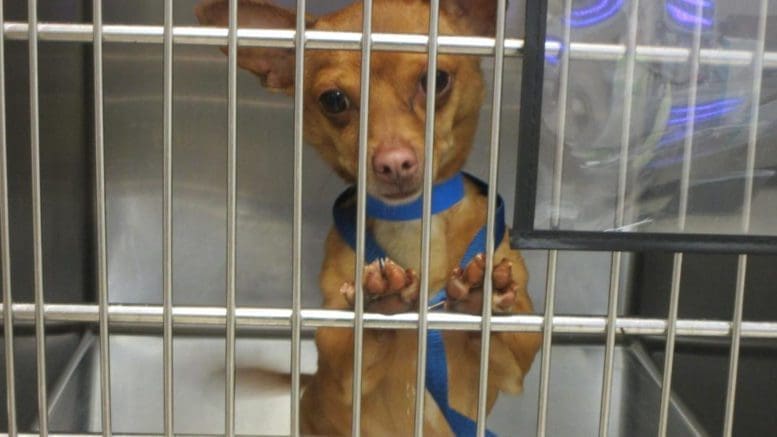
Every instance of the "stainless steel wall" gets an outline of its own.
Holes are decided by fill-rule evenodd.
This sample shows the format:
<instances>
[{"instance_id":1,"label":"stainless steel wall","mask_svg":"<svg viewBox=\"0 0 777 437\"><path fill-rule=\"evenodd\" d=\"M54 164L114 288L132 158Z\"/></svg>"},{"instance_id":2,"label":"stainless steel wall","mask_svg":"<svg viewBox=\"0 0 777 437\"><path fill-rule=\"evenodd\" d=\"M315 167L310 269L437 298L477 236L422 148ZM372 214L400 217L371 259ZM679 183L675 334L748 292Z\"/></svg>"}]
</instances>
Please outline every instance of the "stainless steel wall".
<instances>
[{"instance_id":1,"label":"stainless steel wall","mask_svg":"<svg viewBox=\"0 0 777 437\"><path fill-rule=\"evenodd\" d=\"M78 44L40 43L40 135L43 202L42 206L44 282L49 302L72 303L90 300L93 295L93 258L90 132L90 112L88 104L89 68L85 62L86 48ZM8 41L6 45L6 129L9 164L8 168L10 231L13 294L16 301L29 302L33 300L33 281L30 166L30 133L27 43L21 41ZM15 348L19 423L31 424L35 416L36 395L34 337L30 329L16 329ZM65 363L80 340L81 327L61 327L52 331L47 340L48 354L47 366L50 380L55 381L61 376ZM55 3L41 4L40 20L83 20L83 11L80 1L69 0ZM26 20L26 2L4 1L5 20ZM5 429L6 416L2 415L0 425ZM0 402L5 410L5 396Z\"/></svg>"}]
</instances>

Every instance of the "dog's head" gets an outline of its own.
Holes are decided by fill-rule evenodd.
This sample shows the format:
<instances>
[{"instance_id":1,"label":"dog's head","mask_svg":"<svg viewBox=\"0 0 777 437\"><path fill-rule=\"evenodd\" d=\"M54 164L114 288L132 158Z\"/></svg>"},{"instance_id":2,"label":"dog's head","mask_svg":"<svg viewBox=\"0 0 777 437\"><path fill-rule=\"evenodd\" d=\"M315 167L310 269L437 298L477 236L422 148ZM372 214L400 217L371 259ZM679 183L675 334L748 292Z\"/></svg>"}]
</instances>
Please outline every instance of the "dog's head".
<instances>
[{"instance_id":1,"label":"dog's head","mask_svg":"<svg viewBox=\"0 0 777 437\"><path fill-rule=\"evenodd\" d=\"M426 54L373 51L371 59L368 147L368 193L390 202L403 202L419 196L422 187L427 58ZM356 180L359 121L361 52L354 51L308 50L305 57L304 98L304 128L306 141L316 147L327 162L348 182ZM443 180L453 175L463 166L472 144L483 96L483 82L477 56L439 55L436 77L436 100L434 181ZM492 35L495 23L495 0L441 0L440 35ZM294 52L290 49L269 49L246 47L238 50L238 65L260 77L264 86L291 94L294 87ZM424 0L373 0L373 32L428 34L429 2ZM264 28L285 29L294 28L296 20L294 12L276 6L265 0L239 0L238 5L238 25L242 28ZM335 12L318 17L307 17L307 29L360 32L362 23L362 4L358 2ZM226 27L228 22L228 0L209 0L199 5L195 12L201 24Z\"/></svg>"}]
</instances>

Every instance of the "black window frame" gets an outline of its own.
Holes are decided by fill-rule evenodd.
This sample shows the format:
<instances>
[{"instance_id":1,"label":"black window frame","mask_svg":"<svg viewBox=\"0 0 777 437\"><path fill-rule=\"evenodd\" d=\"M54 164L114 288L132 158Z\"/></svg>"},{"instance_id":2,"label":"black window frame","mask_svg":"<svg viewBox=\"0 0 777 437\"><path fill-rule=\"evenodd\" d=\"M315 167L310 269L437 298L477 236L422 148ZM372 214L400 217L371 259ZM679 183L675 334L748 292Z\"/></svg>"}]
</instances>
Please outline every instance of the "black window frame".
<instances>
[{"instance_id":1,"label":"black window frame","mask_svg":"<svg viewBox=\"0 0 777 437\"><path fill-rule=\"evenodd\" d=\"M527 0L526 7L521 86L518 154L513 228L511 235L511 244L513 248L528 249L628 252L661 251L678 252L760 254L777 254L777 236L744 234L665 233L645 232L579 231L554 229L534 229L539 159L545 53L545 42L547 19L547 0Z\"/></svg>"}]
</instances>

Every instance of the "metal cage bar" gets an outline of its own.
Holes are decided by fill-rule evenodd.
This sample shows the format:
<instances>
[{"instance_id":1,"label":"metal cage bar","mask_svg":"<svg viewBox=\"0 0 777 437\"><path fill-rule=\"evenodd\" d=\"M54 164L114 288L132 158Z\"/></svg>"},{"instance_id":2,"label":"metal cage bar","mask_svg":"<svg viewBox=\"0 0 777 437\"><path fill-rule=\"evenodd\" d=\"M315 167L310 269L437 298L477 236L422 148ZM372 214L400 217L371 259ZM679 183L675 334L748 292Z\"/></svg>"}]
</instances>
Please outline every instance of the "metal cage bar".
<instances>
[{"instance_id":1,"label":"metal cage bar","mask_svg":"<svg viewBox=\"0 0 777 437\"><path fill-rule=\"evenodd\" d=\"M173 106L174 102L173 97L173 49L172 35L173 21L173 0L165 0L164 9L163 81L163 261L163 413L163 422L164 432L169 435L173 434L175 429L174 408L174 350L172 310L173 300Z\"/></svg>"},{"instance_id":2,"label":"metal cage bar","mask_svg":"<svg viewBox=\"0 0 777 437\"><path fill-rule=\"evenodd\" d=\"M372 42L370 37L372 26L372 0L365 0L362 5L362 24L360 90L358 153L357 198L355 265L355 286L357 290L361 290L363 281L366 233L367 166L368 150L370 83L371 58ZM352 406L352 436L357 437L361 432L361 403L363 368L364 304L364 297L362 292L356 292L354 306L353 344L354 348L353 367Z\"/></svg>"},{"instance_id":3,"label":"metal cage bar","mask_svg":"<svg viewBox=\"0 0 777 437\"><path fill-rule=\"evenodd\" d=\"M175 328L183 330L190 328L197 332L222 332L226 324L226 308L222 306L173 306L173 323ZM108 307L110 327L114 329L142 330L161 326L163 318L163 307L159 305L121 305L113 304ZM241 307L236 309L236 325L245 333L269 329L291 329L291 309ZM43 310L48 324L69 323L97 324L99 316L99 307L93 304L47 304ZM607 318L602 316L552 316L553 332L576 335L602 335L606 332ZM732 322L728 320L677 319L677 335L683 337L730 337ZM661 336L666 333L667 319L654 318L618 317L615 324L617 336ZM335 327L352 327L354 323L354 313L349 311L310 309L301 311L302 328ZM481 316L450 313L433 312L428 314L429 328L434 329L469 331L481 331ZM492 318L492 332L542 332L544 317L540 315L510 315ZM417 328L418 315L414 313L397 314L391 316L367 313L364 317L366 329L402 329L411 330ZM741 338L777 339L777 322L742 321ZM13 303L12 312L15 326L34 327L36 307L34 303Z\"/></svg>"},{"instance_id":4,"label":"metal cage bar","mask_svg":"<svg viewBox=\"0 0 777 437\"><path fill-rule=\"evenodd\" d=\"M678 220L678 230L683 233L686 227L693 145L693 134L695 127L695 117L700 63L699 54L701 47L701 35L702 21L697 18L702 16L703 8L703 2L697 2L696 7L696 21L693 34L688 103L688 121L685 127L684 152L681 172ZM676 334L676 324L678 316L679 298L683 259L683 252L674 253L669 306L664 363L661 390L658 431L659 436L665 437L667 432L669 408L673 370Z\"/></svg>"},{"instance_id":5,"label":"metal cage bar","mask_svg":"<svg viewBox=\"0 0 777 437\"><path fill-rule=\"evenodd\" d=\"M630 134L631 130L631 117L633 106L633 94L636 59L636 51L639 10L639 0L631 0L628 24L628 42L626 56L626 68L624 82L624 111L622 116L620 152L618 174L615 220L614 224L616 229L623 226L625 218L625 204L627 188L627 178ZM599 423L599 437L605 437L608 433L613 375L615 344L615 322L617 318L621 275L622 252L616 252L611 255L610 280L608 299L607 327L603 375L601 395L601 403Z\"/></svg>"},{"instance_id":6,"label":"metal cage bar","mask_svg":"<svg viewBox=\"0 0 777 437\"><path fill-rule=\"evenodd\" d=\"M42 435L48 435L48 408L47 393L45 327L44 312L44 296L43 279L41 199L39 107L38 52L37 17L37 0L28 0L28 21L34 25L28 26L29 72L30 132L32 193L33 254L34 276L35 320L36 366L38 406L38 427Z\"/></svg>"},{"instance_id":7,"label":"metal cage bar","mask_svg":"<svg viewBox=\"0 0 777 437\"><path fill-rule=\"evenodd\" d=\"M163 44L164 26L142 25L105 25L103 31L105 42ZM310 50L361 50L362 34L357 32L310 31L306 32L306 48ZM490 56L494 54L496 42L494 38L453 36L439 36L439 54L464 54ZM90 24L39 22L39 38L45 41L76 42L91 43L93 30ZM240 46L294 48L294 30L249 29L238 29L238 42ZM224 46L228 44L228 28L175 26L173 32L174 44ZM426 52L429 44L428 35L381 33L372 33L372 49L379 51L397 51ZM612 44L573 42L568 47L571 59L616 61L625 58L628 48L623 44ZM684 63L690 60L692 52L686 47L638 45L636 49L636 62L657 62ZM698 56L702 65L750 65L756 55L752 50L716 49L702 49ZM28 24L23 22L5 22L4 27L5 36L10 40L23 40L28 38ZM522 57L525 41L508 37L505 41L505 57ZM764 53L763 67L769 69L777 68L777 51ZM556 42L549 41L545 44L549 53L558 54L561 46Z\"/></svg>"},{"instance_id":8,"label":"metal cage bar","mask_svg":"<svg viewBox=\"0 0 777 437\"><path fill-rule=\"evenodd\" d=\"M494 255L496 244L494 233L497 201L498 194L496 189L498 180L499 146L502 102L502 93L504 66L504 52L506 5L506 0L498 0L496 5L497 11L495 29L495 39L497 43L495 49L491 117L488 186L493 188L488 190L486 227L485 268L483 296L480 362L478 381L477 425L477 437L485 437L487 415L488 373L490 362L491 318L493 297L493 277Z\"/></svg>"},{"instance_id":9,"label":"metal cage bar","mask_svg":"<svg viewBox=\"0 0 777 437\"><path fill-rule=\"evenodd\" d=\"M430 294L431 236L433 167L435 136L436 83L440 7L439 0L430 0L429 5L429 40L427 60L424 148L424 165L421 246L420 279L420 287L418 313L418 318L415 408L414 435L418 437L423 436L426 372L428 335L428 303Z\"/></svg>"},{"instance_id":10,"label":"metal cage bar","mask_svg":"<svg viewBox=\"0 0 777 437\"><path fill-rule=\"evenodd\" d=\"M552 250L548 252L547 263L544 331L540 372L540 387L537 426L537 437L545 436L547 429L548 397L550 377L550 369L552 345L552 324L555 307L556 277L558 260L558 250ZM560 213L564 150L566 127L566 118L570 55L569 51L562 51L560 63L560 75L558 105L558 128L554 159L552 193L552 214L550 220L550 228L557 229L560 225ZM571 23L567 18L564 25L562 40L565 47L569 46L571 38ZM563 17L571 17L572 5L572 0L565 0Z\"/></svg>"},{"instance_id":11,"label":"metal cage bar","mask_svg":"<svg viewBox=\"0 0 777 437\"><path fill-rule=\"evenodd\" d=\"M294 112L294 145L293 184L292 271L291 363L291 386L290 390L291 404L290 425L291 435L295 437L300 435L301 352L301 325L302 293L302 203L303 168L303 131L304 79L306 4L305 0L297 0L297 7L295 41Z\"/></svg>"},{"instance_id":12,"label":"metal cage bar","mask_svg":"<svg viewBox=\"0 0 777 437\"><path fill-rule=\"evenodd\" d=\"M108 436L112 434L111 415L111 384L110 361L110 342L108 320L108 291L106 215L104 118L103 103L103 81L102 0L94 0L92 5L93 25L93 69L95 164L95 195L97 239L97 276L99 319L99 363L100 371L101 423L103 435Z\"/></svg>"},{"instance_id":13,"label":"metal cage bar","mask_svg":"<svg viewBox=\"0 0 777 437\"><path fill-rule=\"evenodd\" d=\"M14 336L13 331L12 297L10 237L10 226L8 206L8 164L7 153L5 79L5 56L4 52L5 42L4 35L0 35L0 266L2 277L2 299L4 304L3 313L4 347L6 390L6 407L8 435L15 436L17 432L16 409L15 364ZM3 2L0 2L0 27L4 22L4 9Z\"/></svg>"},{"instance_id":14,"label":"metal cage bar","mask_svg":"<svg viewBox=\"0 0 777 437\"><path fill-rule=\"evenodd\" d=\"M552 249L548 254L547 261L545 293L546 292L544 316L542 322L543 341L540 368L540 381L537 420L537 437L545 437L547 429L548 398L550 377L550 365L552 341L552 336L556 319L554 312L555 303L556 275L558 256L558 251Z\"/></svg>"},{"instance_id":15,"label":"metal cage bar","mask_svg":"<svg viewBox=\"0 0 777 437\"><path fill-rule=\"evenodd\" d=\"M236 218L237 184L237 41L238 15L238 0L229 0L228 21L229 25L228 52L228 133L227 156L227 229L226 266L227 270L226 289L226 311L225 380L225 435L232 437L235 433L235 386L236 370L235 365L236 321Z\"/></svg>"},{"instance_id":16,"label":"metal cage bar","mask_svg":"<svg viewBox=\"0 0 777 437\"><path fill-rule=\"evenodd\" d=\"M749 231L751 215L753 192L753 184L758 132L757 132L760 113L760 102L763 72L763 60L765 48L768 11L768 0L760 0L756 55L753 62L754 76L753 80L749 130L745 172L746 176L742 214L742 229L745 233ZM726 399L724 415L724 437L731 437L733 433L734 411L735 405L741 335L748 255L740 254L738 258L738 263L731 337L731 345Z\"/></svg>"}]
</instances>

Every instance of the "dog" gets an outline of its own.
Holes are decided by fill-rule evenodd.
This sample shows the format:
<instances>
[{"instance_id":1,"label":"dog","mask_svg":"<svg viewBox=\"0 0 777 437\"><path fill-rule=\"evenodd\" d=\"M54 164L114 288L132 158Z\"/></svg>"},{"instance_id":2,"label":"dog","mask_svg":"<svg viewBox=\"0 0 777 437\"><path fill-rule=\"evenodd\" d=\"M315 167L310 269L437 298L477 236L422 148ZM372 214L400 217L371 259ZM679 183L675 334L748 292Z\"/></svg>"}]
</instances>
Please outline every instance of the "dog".
<instances>
[{"instance_id":1,"label":"dog","mask_svg":"<svg viewBox=\"0 0 777 437\"><path fill-rule=\"evenodd\" d=\"M485 226L487 205L485 187L460 172L471 150L485 90L478 57L442 54L438 58L433 177L435 184L459 192L445 208L432 216L431 230L430 288L441 291L446 311L481 315L485 260L481 252L462 263L474 236ZM423 178L427 55L422 53L372 52L370 84L367 191L371 200L390 210L419 201ZM357 292L364 292L365 311L392 314L418 309L421 220L416 216L401 219L376 217L368 211L368 231L381 256L365 264L362 287L354 287L355 251L346 234L350 225L336 225L326 239L320 282L325 309L352 310ZM304 137L346 182L355 183L357 175L360 89L360 51L310 51L305 54L304 99ZM414 419L417 336L415 331L366 329L363 340L362 415L360 436L412 435ZM353 363L353 331L348 328L319 328L316 333L318 368L305 388L301 402L301 429L308 435L351 435ZM480 342L480 332L449 331L436 337L442 349L443 368L427 370L427 376L447 386L444 399L429 390L425 393L424 436L468 435L452 423L460 419L471 426L476 416ZM519 393L542 340L540 333L491 333L487 403L489 412L500 392ZM527 273L521 254L511 248L505 231L498 236L493 279L493 313L533 313L532 303L526 291ZM441 0L439 34L481 36L493 36L496 17L496 0ZM239 47L237 65L257 75L266 88L290 94L294 92L294 52L290 49ZM373 0L373 31L378 32L427 34L430 4L423 0ZM244 28L295 28L295 13L263 0L239 0L238 25ZM358 2L330 14L306 17L307 29L361 32L362 4ZM196 6L195 13L201 25L227 27L228 0L208 0ZM340 206L347 216L353 212L354 196L345 196Z\"/></svg>"}]
</instances>

